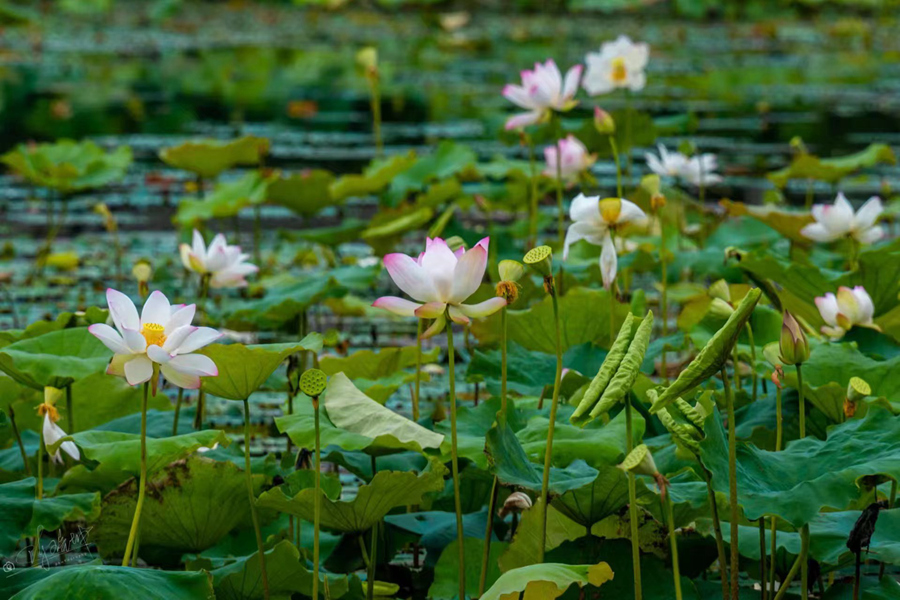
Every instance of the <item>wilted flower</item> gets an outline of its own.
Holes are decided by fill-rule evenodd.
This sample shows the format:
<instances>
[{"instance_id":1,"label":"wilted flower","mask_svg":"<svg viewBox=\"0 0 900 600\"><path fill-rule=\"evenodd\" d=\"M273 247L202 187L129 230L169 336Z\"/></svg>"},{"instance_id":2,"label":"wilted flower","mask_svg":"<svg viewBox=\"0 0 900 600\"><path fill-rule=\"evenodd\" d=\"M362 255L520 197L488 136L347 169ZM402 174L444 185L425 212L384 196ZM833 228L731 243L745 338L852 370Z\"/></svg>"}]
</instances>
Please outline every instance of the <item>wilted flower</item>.
<instances>
[{"instance_id":1,"label":"wilted flower","mask_svg":"<svg viewBox=\"0 0 900 600\"><path fill-rule=\"evenodd\" d=\"M249 255L241 253L241 247L234 245L229 245L222 234L216 235L207 249L200 231L194 229L192 245L181 244L180 249L181 258L185 268L196 273L210 276L209 285L214 288L244 287L248 285L245 276L258 272L258 266L245 262Z\"/></svg>"},{"instance_id":2,"label":"wilted flower","mask_svg":"<svg viewBox=\"0 0 900 600\"><path fill-rule=\"evenodd\" d=\"M514 492L508 496L508 497L498 512L498 516L502 519L508 515L514 513L521 513L531 508L532 504L531 498L526 494L522 492Z\"/></svg>"},{"instance_id":3,"label":"wilted flower","mask_svg":"<svg viewBox=\"0 0 900 600\"><path fill-rule=\"evenodd\" d=\"M556 63L551 58L543 64L537 62L533 70L525 70L521 72L522 85L509 84L504 87L502 96L529 112L516 115L507 120L506 130L519 129L529 125L544 121L552 110L564 112L570 110L578 103L574 100L582 70L582 65L575 65L567 72L564 80Z\"/></svg>"},{"instance_id":4,"label":"wilted flower","mask_svg":"<svg viewBox=\"0 0 900 600\"><path fill-rule=\"evenodd\" d=\"M69 435L56 424L59 419L59 415L54 403L62 396L62 390L49 386L44 388L44 402L37 407L38 416L43 416L42 436L45 448L51 446ZM76 460L80 460L80 454L76 445L70 440L62 443L55 453L50 456L55 462L62 463L60 450L64 451Z\"/></svg>"},{"instance_id":5,"label":"wilted flower","mask_svg":"<svg viewBox=\"0 0 900 600\"><path fill-rule=\"evenodd\" d=\"M517 300L519 292L519 285L517 281L524 274L525 266L514 260L501 260L498 266L499 273L501 281L497 285L495 289L496 295L506 299L509 306Z\"/></svg>"},{"instance_id":6,"label":"wilted flower","mask_svg":"<svg viewBox=\"0 0 900 600\"><path fill-rule=\"evenodd\" d=\"M644 70L647 64L649 56L649 46L645 43L634 43L627 35L620 35L615 41L602 44L600 51L588 53L585 60L587 68L583 82L584 89L592 96L607 93L619 88L626 88L632 91L638 91L644 88L646 81Z\"/></svg>"},{"instance_id":7,"label":"wilted flower","mask_svg":"<svg viewBox=\"0 0 900 600\"><path fill-rule=\"evenodd\" d=\"M107 347L115 353L107 369L107 374L125 377L130 385L137 385L150 380L157 366L167 381L183 389L199 389L201 376L218 376L218 370L214 362L207 356L191 353L221 338L221 334L213 328L191 326L196 308L195 304L171 306L165 295L159 291L154 291L145 302L140 316L131 300L124 294L112 289L107 289L107 299L110 313L116 329L105 324L93 324L88 330Z\"/></svg>"},{"instance_id":8,"label":"wilted flower","mask_svg":"<svg viewBox=\"0 0 900 600\"><path fill-rule=\"evenodd\" d=\"M563 179L572 180L596 162L597 156L588 152L586 147L576 138L570 134L566 138L559 140L558 144L545 147L544 152L546 167L543 172L546 176L557 177L557 157L561 150L562 161L559 169L559 173Z\"/></svg>"},{"instance_id":9,"label":"wilted flower","mask_svg":"<svg viewBox=\"0 0 900 600\"><path fill-rule=\"evenodd\" d=\"M812 207L811 214L816 222L806 225L801 231L802 235L812 240L820 242L830 242L843 237L850 237L864 244L871 244L881 239L884 234L883 228L875 223L884 209L880 198L874 196L864 203L860 209L854 213L853 208L842 192L838 194L833 205L816 205Z\"/></svg>"},{"instance_id":10,"label":"wilted flower","mask_svg":"<svg viewBox=\"0 0 900 600\"><path fill-rule=\"evenodd\" d=\"M785 311L783 318L783 323L780 341L780 361L785 364L794 365L800 364L804 362L809 358L810 352L808 341L798 322L790 312Z\"/></svg>"},{"instance_id":11,"label":"wilted flower","mask_svg":"<svg viewBox=\"0 0 900 600\"><path fill-rule=\"evenodd\" d=\"M496 297L474 305L467 305L462 303L477 290L482 281L487 264L489 238L484 238L468 251L462 246L454 253L442 238L426 238L426 250L416 258L395 252L384 257L384 264L395 284L417 302L393 296L380 297L372 305L403 316L416 316L420 318L437 319L422 336L429 337L441 331L446 324L446 313L455 323L468 324L471 318L485 317L495 312L507 304L504 298Z\"/></svg>"},{"instance_id":12,"label":"wilted flower","mask_svg":"<svg viewBox=\"0 0 900 600\"><path fill-rule=\"evenodd\" d=\"M879 327L873 322L874 306L870 296L862 286L857 286L851 289L843 286L838 288L837 295L829 292L824 297L817 297L815 301L821 316L827 325L821 328L822 333L826 334L834 340L841 338L855 325L881 331Z\"/></svg>"}]
</instances>

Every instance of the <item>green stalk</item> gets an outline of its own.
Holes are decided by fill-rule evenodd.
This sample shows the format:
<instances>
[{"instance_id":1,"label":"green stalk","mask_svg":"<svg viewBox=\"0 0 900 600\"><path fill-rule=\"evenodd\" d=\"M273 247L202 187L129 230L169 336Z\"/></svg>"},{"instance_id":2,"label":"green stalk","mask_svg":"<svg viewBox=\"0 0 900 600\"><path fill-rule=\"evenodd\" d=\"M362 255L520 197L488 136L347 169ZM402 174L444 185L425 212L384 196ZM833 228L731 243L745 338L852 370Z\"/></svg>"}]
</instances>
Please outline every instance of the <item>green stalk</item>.
<instances>
[{"instance_id":1,"label":"green stalk","mask_svg":"<svg viewBox=\"0 0 900 600\"><path fill-rule=\"evenodd\" d=\"M806 434L806 411L802 377L801 364L797 364L796 369L798 380L799 406L799 429L800 439L805 438Z\"/></svg>"},{"instance_id":2,"label":"green stalk","mask_svg":"<svg viewBox=\"0 0 900 600\"><path fill-rule=\"evenodd\" d=\"M172 436L176 436L178 431L178 424L182 403L183 401L184 389L179 387L178 392L174 414L173 427L172 432Z\"/></svg>"},{"instance_id":3,"label":"green stalk","mask_svg":"<svg viewBox=\"0 0 900 600\"><path fill-rule=\"evenodd\" d=\"M562 162L562 130L561 117L556 116L557 138L557 154L556 177L556 194L558 213L558 243L561 248L564 244L565 228L565 216L563 204L563 185L561 164Z\"/></svg>"},{"instance_id":4,"label":"green stalk","mask_svg":"<svg viewBox=\"0 0 900 600\"><path fill-rule=\"evenodd\" d=\"M777 533L777 518L774 514L771 518L771 533L770 552L772 557L769 566L768 587L770 596L775 594L775 563L777 548L777 541L776 537Z\"/></svg>"},{"instance_id":5,"label":"green stalk","mask_svg":"<svg viewBox=\"0 0 900 600\"><path fill-rule=\"evenodd\" d=\"M668 312L667 289L667 267L665 254L666 250L665 235L665 228L660 214L658 215L660 228L660 255L661 277L661 303L660 308L662 317L661 322L663 338L668 336ZM661 368L663 380L668 386L667 353L664 346L661 356Z\"/></svg>"},{"instance_id":6,"label":"green stalk","mask_svg":"<svg viewBox=\"0 0 900 600\"><path fill-rule=\"evenodd\" d=\"M642 600L642 582L641 577L638 511L636 496L636 481L635 474L629 470L627 475L628 479L629 507L629 514L631 541L635 600ZM631 399L629 393L625 400L626 430L626 455L633 450L633 432Z\"/></svg>"},{"instance_id":7,"label":"green stalk","mask_svg":"<svg viewBox=\"0 0 900 600\"><path fill-rule=\"evenodd\" d=\"M543 515L542 520L538 563L543 562L546 542L547 522L547 514L549 510L549 478L552 455L552 450L555 424L559 401L560 386L562 373L562 352L561 333L558 300L552 275L545 278L545 285L551 294L554 316L556 336L556 369L554 385L549 421L547 440L545 452L541 495Z\"/></svg>"},{"instance_id":8,"label":"green stalk","mask_svg":"<svg viewBox=\"0 0 900 600\"><path fill-rule=\"evenodd\" d=\"M766 580L766 558L765 535L765 518L761 517L758 521L760 556L760 569L759 574L761 594L761 600L766 600L767 595Z\"/></svg>"},{"instance_id":9,"label":"green stalk","mask_svg":"<svg viewBox=\"0 0 900 600\"><path fill-rule=\"evenodd\" d=\"M254 251L254 258L257 265L262 265L261 256L261 250L260 246L261 242L261 208L258 204L254 206L254 222L253 229Z\"/></svg>"},{"instance_id":10,"label":"green stalk","mask_svg":"<svg viewBox=\"0 0 900 600\"><path fill-rule=\"evenodd\" d=\"M507 413L507 306L503 306L501 310L501 331L500 335L501 355L501 410L500 417L505 424Z\"/></svg>"},{"instance_id":11,"label":"green stalk","mask_svg":"<svg viewBox=\"0 0 900 600\"><path fill-rule=\"evenodd\" d=\"M454 488L454 500L459 558L459 598L465 598L465 567L464 536L461 503L461 492L459 480L457 427L457 404L455 388L455 353L453 341L452 321L447 313L446 317L447 327L446 331L447 337L449 368L449 394L451 425L451 458L452 476ZM374 556L371 560L374 564Z\"/></svg>"},{"instance_id":12,"label":"green stalk","mask_svg":"<svg viewBox=\"0 0 900 600\"><path fill-rule=\"evenodd\" d=\"M630 91L626 89L625 93L626 101L626 120L625 124L626 128L627 151L626 160L626 174L630 180L631 176L632 170L632 151L633 147L632 124L632 101Z\"/></svg>"},{"instance_id":13,"label":"green stalk","mask_svg":"<svg viewBox=\"0 0 900 600\"><path fill-rule=\"evenodd\" d=\"M806 556L808 552L809 543L808 526L804 526L801 530L801 552L797 557L786 577L782 582L777 594L775 595L774 600L782 600L789 589L790 585L797 573L800 569L801 563L806 561ZM807 535L802 534L805 528L807 532Z\"/></svg>"},{"instance_id":14,"label":"green stalk","mask_svg":"<svg viewBox=\"0 0 900 600\"><path fill-rule=\"evenodd\" d=\"M421 374L422 352L422 336L424 319L417 319L417 324L416 347L417 349L416 356L415 391L413 399L413 420L417 423L420 417L420 392Z\"/></svg>"},{"instance_id":15,"label":"green stalk","mask_svg":"<svg viewBox=\"0 0 900 600\"><path fill-rule=\"evenodd\" d=\"M623 195L621 166L620 162L618 148L614 135L610 134L608 137L616 170L617 196L622 199Z\"/></svg>"},{"instance_id":16,"label":"green stalk","mask_svg":"<svg viewBox=\"0 0 900 600\"><path fill-rule=\"evenodd\" d=\"M718 508L715 496L715 492L712 486L710 474L701 462L701 474L706 484L707 489L708 501L710 505L715 535L719 565L720 565L720 578L722 589L722 594L723 600L728 600L729 593L727 571L727 561L725 552L720 520L718 512Z\"/></svg>"},{"instance_id":17,"label":"green stalk","mask_svg":"<svg viewBox=\"0 0 900 600\"><path fill-rule=\"evenodd\" d=\"M270 596L263 542L257 513L255 503L255 497L253 489L250 454L250 415L249 398L243 399L244 417L244 447L245 469L245 479L250 507L251 516L255 534L258 552L265 599L268 600ZM314 579L317 583L318 578Z\"/></svg>"},{"instance_id":18,"label":"green stalk","mask_svg":"<svg viewBox=\"0 0 900 600\"><path fill-rule=\"evenodd\" d=\"M128 566L136 540L139 529L142 509L146 490L147 470L147 450L146 446L147 426L147 414L148 398L151 382L149 381L144 383L141 411L141 462L138 498L129 537L127 541L122 563L123 567ZM157 373L156 368L154 368L154 377Z\"/></svg>"},{"instance_id":19,"label":"green stalk","mask_svg":"<svg viewBox=\"0 0 900 600\"><path fill-rule=\"evenodd\" d=\"M752 392L752 401L755 402L758 396L758 379L756 357L756 350L753 332L753 330L748 320L746 324L748 339L750 345Z\"/></svg>"},{"instance_id":20,"label":"green stalk","mask_svg":"<svg viewBox=\"0 0 900 600\"><path fill-rule=\"evenodd\" d=\"M809 566L808 555L810 540L810 534L809 523L803 525L800 532L801 540L801 554L802 558L800 568L801 566L801 596L802 600L808 600L808 574L809 576L808 569Z\"/></svg>"},{"instance_id":21,"label":"green stalk","mask_svg":"<svg viewBox=\"0 0 900 600\"><path fill-rule=\"evenodd\" d=\"M44 446L43 435L39 441L39 446L37 454L37 474L36 501L42 500L43 494L43 467L42 467ZM34 545L32 555L32 567L37 567L39 562L40 548L40 530L38 530L34 538Z\"/></svg>"},{"instance_id":22,"label":"green stalk","mask_svg":"<svg viewBox=\"0 0 900 600\"><path fill-rule=\"evenodd\" d=\"M812 206L814 197L813 179L808 179L807 184L805 200L805 209L810 210Z\"/></svg>"},{"instance_id":23,"label":"green stalk","mask_svg":"<svg viewBox=\"0 0 900 600\"><path fill-rule=\"evenodd\" d=\"M380 88L377 74L369 77L370 87L370 103L373 121L373 134L375 138L376 148L376 156L380 158L383 154L384 148L381 127L381 121Z\"/></svg>"},{"instance_id":24,"label":"green stalk","mask_svg":"<svg viewBox=\"0 0 900 600\"><path fill-rule=\"evenodd\" d=\"M69 432L70 435L76 433L76 429L74 419L73 403L72 390L71 385L65 386L66 398L67 418L68 422Z\"/></svg>"},{"instance_id":25,"label":"green stalk","mask_svg":"<svg viewBox=\"0 0 900 600\"><path fill-rule=\"evenodd\" d=\"M676 596L676 600L682 600L682 594L680 578L680 568L678 555L677 536L674 520L672 499L668 494L665 500L668 521L667 525L669 530L672 559L672 564L674 580Z\"/></svg>"},{"instance_id":26,"label":"green stalk","mask_svg":"<svg viewBox=\"0 0 900 600\"><path fill-rule=\"evenodd\" d=\"M729 502L731 511L730 520L731 535L730 539L731 559L730 571L731 581L731 596L733 600L738 600L739 559L738 540L739 512L737 498L736 458L736 425L734 403L734 399L730 384L724 365L721 371L727 406L728 421L729 471Z\"/></svg>"},{"instance_id":27,"label":"green stalk","mask_svg":"<svg viewBox=\"0 0 900 600\"><path fill-rule=\"evenodd\" d=\"M32 474L28 456L25 450L15 419L15 413L12 405L8 405L8 413L12 430L21 454L26 475L30 477Z\"/></svg>"},{"instance_id":28,"label":"green stalk","mask_svg":"<svg viewBox=\"0 0 900 600\"><path fill-rule=\"evenodd\" d=\"M319 600L318 591L320 571L320 534L321 492L320 479L321 475L320 471L321 467L320 446L320 423L319 402L318 397L313 398L315 433L315 493L314 516L314 540L313 557L315 568L315 572L313 582L313 592L312 596L313 600Z\"/></svg>"},{"instance_id":29,"label":"green stalk","mask_svg":"<svg viewBox=\"0 0 900 600\"><path fill-rule=\"evenodd\" d=\"M893 509L895 505L896 501L897 492L898 484L896 480L892 480L891 485L891 489L888 506L888 509ZM885 568L886 564L884 560L880 561L879 574L879 579L884 576Z\"/></svg>"},{"instance_id":30,"label":"green stalk","mask_svg":"<svg viewBox=\"0 0 900 600\"><path fill-rule=\"evenodd\" d=\"M367 567L367 600L374 600L374 591L375 575L377 563L377 544L379 524L381 522L376 522L371 529L371 543L369 557L369 561Z\"/></svg>"},{"instance_id":31,"label":"green stalk","mask_svg":"<svg viewBox=\"0 0 900 600\"><path fill-rule=\"evenodd\" d=\"M538 202L536 165L535 148L532 138L526 134L524 134L527 140L529 147L530 179L529 228L529 239L531 247L535 247L537 243Z\"/></svg>"},{"instance_id":32,"label":"green stalk","mask_svg":"<svg viewBox=\"0 0 900 600\"><path fill-rule=\"evenodd\" d=\"M782 389L780 385L776 387L776 451L780 451L782 447L783 437L783 425L782 402Z\"/></svg>"}]
</instances>

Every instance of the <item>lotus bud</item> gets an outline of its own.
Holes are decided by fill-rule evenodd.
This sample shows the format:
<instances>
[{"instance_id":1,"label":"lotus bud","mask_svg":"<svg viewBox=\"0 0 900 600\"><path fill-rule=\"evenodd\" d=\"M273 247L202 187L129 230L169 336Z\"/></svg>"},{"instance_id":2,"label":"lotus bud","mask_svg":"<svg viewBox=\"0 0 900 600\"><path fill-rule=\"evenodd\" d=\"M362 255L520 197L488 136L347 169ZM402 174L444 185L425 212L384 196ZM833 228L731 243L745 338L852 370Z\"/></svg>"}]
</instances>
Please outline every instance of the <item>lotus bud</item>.
<instances>
[{"instance_id":1,"label":"lotus bud","mask_svg":"<svg viewBox=\"0 0 900 600\"><path fill-rule=\"evenodd\" d=\"M104 217L104 226L109 233L113 233L117 231L117 223L112 213L106 204L101 202L94 205L93 211Z\"/></svg>"},{"instance_id":2,"label":"lotus bud","mask_svg":"<svg viewBox=\"0 0 900 600\"><path fill-rule=\"evenodd\" d=\"M453 236L446 239L446 243L450 250L455 252L461 248L466 249L466 245L464 240L458 236Z\"/></svg>"},{"instance_id":3,"label":"lotus bud","mask_svg":"<svg viewBox=\"0 0 900 600\"><path fill-rule=\"evenodd\" d=\"M153 272L152 267L149 261L145 259L139 259L134 265L132 269L132 273L139 286L139 293L143 299L149 295L149 281L151 280Z\"/></svg>"},{"instance_id":4,"label":"lotus bud","mask_svg":"<svg viewBox=\"0 0 900 600\"><path fill-rule=\"evenodd\" d=\"M733 307L725 301L720 298L713 298L707 312L717 318L724 319L728 319L734 311Z\"/></svg>"},{"instance_id":5,"label":"lotus bud","mask_svg":"<svg viewBox=\"0 0 900 600\"><path fill-rule=\"evenodd\" d=\"M552 278L552 249L548 246L544 245L531 249L523 258L524 264L531 268L545 279Z\"/></svg>"},{"instance_id":6,"label":"lotus bud","mask_svg":"<svg viewBox=\"0 0 900 600\"><path fill-rule=\"evenodd\" d=\"M302 374L299 383L299 387L301 391L312 399L314 407L318 407L318 400L320 395L325 391L327 383L327 378L324 372L318 369L309 369Z\"/></svg>"},{"instance_id":7,"label":"lotus bud","mask_svg":"<svg viewBox=\"0 0 900 600\"><path fill-rule=\"evenodd\" d=\"M612 135L615 133L616 127L613 117L607 112L599 107L595 107L594 112L594 124L596 131L602 135Z\"/></svg>"},{"instance_id":8,"label":"lotus bud","mask_svg":"<svg viewBox=\"0 0 900 600\"><path fill-rule=\"evenodd\" d=\"M524 512L532 507L532 500L528 495L522 492L513 492L506 500L498 512L498 516L502 519L508 515L514 513L518 514Z\"/></svg>"},{"instance_id":9,"label":"lotus bud","mask_svg":"<svg viewBox=\"0 0 900 600\"><path fill-rule=\"evenodd\" d=\"M857 407L857 403L861 401L872 393L870 385L865 381L858 377L852 377L849 382L847 391L847 395L843 407L844 413L847 418L851 418L855 415Z\"/></svg>"},{"instance_id":10,"label":"lotus bud","mask_svg":"<svg viewBox=\"0 0 900 600\"><path fill-rule=\"evenodd\" d=\"M708 290L708 295L713 298L718 298L730 304L732 300L729 285L724 279L719 279L710 286Z\"/></svg>"},{"instance_id":11,"label":"lotus bud","mask_svg":"<svg viewBox=\"0 0 900 600\"><path fill-rule=\"evenodd\" d=\"M378 79L378 52L376 48L369 46L358 51L356 55L356 63L363 71L366 77L372 79Z\"/></svg>"},{"instance_id":12,"label":"lotus bud","mask_svg":"<svg viewBox=\"0 0 900 600\"><path fill-rule=\"evenodd\" d=\"M790 312L785 311L783 319L783 323L780 341L780 361L785 364L796 365L801 364L809 358L810 352L808 341L800 325L795 318Z\"/></svg>"}]
</instances>

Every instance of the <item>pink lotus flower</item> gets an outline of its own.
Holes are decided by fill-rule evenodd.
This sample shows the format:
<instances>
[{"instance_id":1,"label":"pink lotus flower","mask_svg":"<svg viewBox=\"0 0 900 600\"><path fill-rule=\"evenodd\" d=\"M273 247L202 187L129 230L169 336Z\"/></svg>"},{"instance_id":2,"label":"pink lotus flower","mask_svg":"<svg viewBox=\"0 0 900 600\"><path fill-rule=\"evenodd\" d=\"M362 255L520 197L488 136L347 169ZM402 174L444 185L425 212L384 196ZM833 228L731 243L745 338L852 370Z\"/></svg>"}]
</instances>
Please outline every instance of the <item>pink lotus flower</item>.
<instances>
[{"instance_id":1,"label":"pink lotus flower","mask_svg":"<svg viewBox=\"0 0 900 600\"><path fill-rule=\"evenodd\" d=\"M463 304L478 288L482 281L487 264L489 238L484 238L468 251L463 248L453 252L442 238L426 238L426 250L415 258L396 252L384 257L384 264L395 284L416 302L392 296L378 298L372 305L402 316L415 316L420 318L435 319L434 323L422 336L427 338L441 331L446 326L446 315L458 324L469 324L471 318L487 317L506 305L506 299L498 297L473 305Z\"/></svg>"},{"instance_id":2,"label":"pink lotus flower","mask_svg":"<svg viewBox=\"0 0 900 600\"><path fill-rule=\"evenodd\" d=\"M544 64L536 63L533 71L525 70L521 72L522 85L509 84L503 88L503 96L528 112L516 115L508 119L505 128L509 130L520 129L528 125L544 121L552 110L564 112L569 110L577 104L573 99L577 91L582 69L582 65L576 65L569 69L564 78L555 62L550 58Z\"/></svg>"},{"instance_id":3,"label":"pink lotus flower","mask_svg":"<svg viewBox=\"0 0 900 600\"><path fill-rule=\"evenodd\" d=\"M885 234L884 228L876 223L883 210L882 201L876 196L871 197L855 213L851 204L841 191L837 196L833 205L826 205L818 204L812 207L811 214L815 221L805 226L800 233L806 238L820 242L829 242L845 237L853 238L862 244L872 244L880 240Z\"/></svg>"},{"instance_id":4,"label":"pink lotus flower","mask_svg":"<svg viewBox=\"0 0 900 600\"><path fill-rule=\"evenodd\" d=\"M213 288L235 288L248 286L245 276L258 272L258 266L245 262L249 255L242 253L240 246L228 244L223 234L216 235L207 249L200 231L194 229L193 234L192 245L180 244L180 255L185 268L201 275L206 275L210 276L209 285Z\"/></svg>"},{"instance_id":5,"label":"pink lotus flower","mask_svg":"<svg viewBox=\"0 0 900 600\"><path fill-rule=\"evenodd\" d=\"M866 327L880 331L880 327L873 322L874 310L873 301L865 289L861 286L850 288L842 286L838 288L837 295L829 292L825 296L814 298L822 319L828 324L821 328L822 333L829 336L832 340L840 339L854 326Z\"/></svg>"},{"instance_id":6,"label":"pink lotus flower","mask_svg":"<svg viewBox=\"0 0 900 600\"><path fill-rule=\"evenodd\" d=\"M571 134L554 145L545 147L544 151L546 166L543 173L548 176L556 178L557 174L557 156L561 151L562 161L560 167L560 174L564 180L573 180L581 173L593 165L597 158L596 154L589 154L586 147L575 137Z\"/></svg>"}]
</instances>

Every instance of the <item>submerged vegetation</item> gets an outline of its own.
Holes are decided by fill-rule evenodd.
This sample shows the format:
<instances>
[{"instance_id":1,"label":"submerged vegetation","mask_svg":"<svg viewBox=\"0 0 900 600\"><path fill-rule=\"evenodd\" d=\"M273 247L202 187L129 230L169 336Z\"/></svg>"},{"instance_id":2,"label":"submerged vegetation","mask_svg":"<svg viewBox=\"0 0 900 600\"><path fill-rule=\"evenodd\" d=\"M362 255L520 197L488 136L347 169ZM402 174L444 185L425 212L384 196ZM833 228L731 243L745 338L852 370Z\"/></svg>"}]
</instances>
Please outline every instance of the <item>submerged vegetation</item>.
<instances>
[{"instance_id":1,"label":"submerged vegetation","mask_svg":"<svg viewBox=\"0 0 900 600\"><path fill-rule=\"evenodd\" d=\"M627 3L608 0L473 6L461 2L61 2L2 2L4 163L0 263L0 598L359 599L847 599L900 598L900 507L900 245L896 229L897 21L892 0L865 3L788 1Z\"/></svg>"}]
</instances>

